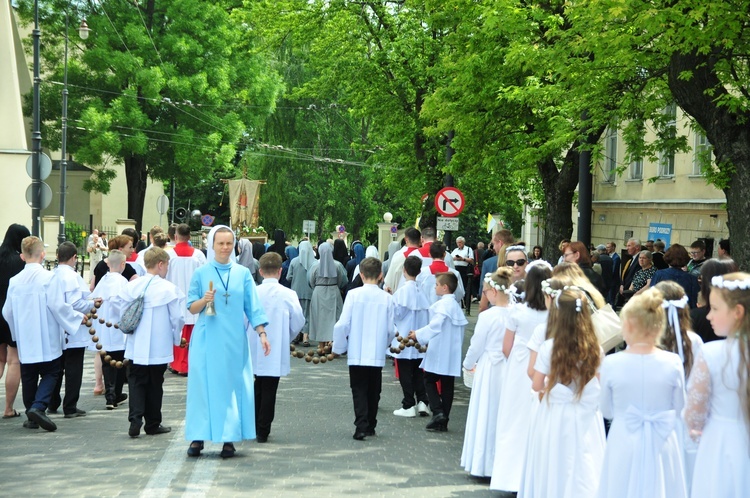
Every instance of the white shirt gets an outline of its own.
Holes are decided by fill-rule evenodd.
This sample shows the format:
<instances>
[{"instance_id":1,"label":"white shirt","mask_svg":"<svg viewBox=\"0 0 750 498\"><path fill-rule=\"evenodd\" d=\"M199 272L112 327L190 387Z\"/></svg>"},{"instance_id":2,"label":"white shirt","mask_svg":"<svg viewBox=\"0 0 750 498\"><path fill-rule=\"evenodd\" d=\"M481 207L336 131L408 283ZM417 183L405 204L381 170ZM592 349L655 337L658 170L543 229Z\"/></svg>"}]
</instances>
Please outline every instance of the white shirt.
<instances>
[{"instance_id":1,"label":"white shirt","mask_svg":"<svg viewBox=\"0 0 750 498\"><path fill-rule=\"evenodd\" d=\"M200 250L193 248L193 252L191 256L178 256L174 249L168 252L170 259L168 271L166 279L175 285L182 291L184 295L188 295L191 279L196 269L202 266L206 263L206 257ZM195 324L198 316L193 314L185 307L183 317L186 324L190 325ZM145 250L140 252L145 253Z\"/></svg>"},{"instance_id":2,"label":"white shirt","mask_svg":"<svg viewBox=\"0 0 750 498\"><path fill-rule=\"evenodd\" d=\"M457 377L461 375L461 364L464 329L468 323L459 305L451 294L440 296L438 301L430 307L430 321L428 325L415 331L419 343L429 345L421 366L425 371L437 374Z\"/></svg>"},{"instance_id":3,"label":"white shirt","mask_svg":"<svg viewBox=\"0 0 750 498\"><path fill-rule=\"evenodd\" d=\"M340 318L334 326L332 351L336 354L348 353L347 357L348 365L353 366L366 366L383 367L385 363L385 352L395 335L393 309L390 295L373 284L365 284L364 286L351 290L347 295Z\"/></svg>"},{"instance_id":4,"label":"white shirt","mask_svg":"<svg viewBox=\"0 0 750 498\"><path fill-rule=\"evenodd\" d=\"M404 284L399 286L398 290L393 295L392 300L395 328L402 337L406 337L411 330L416 330L423 327L429 323L429 310L431 303L418 285L415 280L406 280ZM408 347L399 353L395 354L389 352L388 354L398 359L419 359L424 357L424 353L420 353L415 347ZM400 343L395 339L391 342L391 347L397 347Z\"/></svg>"},{"instance_id":5,"label":"white shirt","mask_svg":"<svg viewBox=\"0 0 750 498\"><path fill-rule=\"evenodd\" d=\"M113 304L113 301L124 292L128 283L127 279L120 274L110 271L102 277L97 285L91 294L91 298L102 298L102 304L97 313L100 318L105 320L105 324L101 324L97 319L94 323L99 341L102 345L105 351L124 351L126 334L111 325L115 323L119 323L121 317L119 308ZM107 327L106 323L110 323L111 327Z\"/></svg>"},{"instance_id":6,"label":"white shirt","mask_svg":"<svg viewBox=\"0 0 750 498\"><path fill-rule=\"evenodd\" d=\"M434 303L438 301L438 297L435 290L436 279L428 267L423 267L420 274L417 278L417 282L428 299L430 303ZM448 269L457 277L458 285L456 290L453 295L457 303L460 303L465 295L465 290L463 284L463 280L457 270L450 268Z\"/></svg>"},{"instance_id":7,"label":"white shirt","mask_svg":"<svg viewBox=\"0 0 750 498\"><path fill-rule=\"evenodd\" d=\"M93 301L87 299L90 294L89 287L75 270L67 265L59 265L54 271L47 290L47 300L48 306L56 320L56 324L67 340L63 342L63 349L87 347L92 344L89 328L81 323L84 315L94 308Z\"/></svg>"},{"instance_id":8,"label":"white shirt","mask_svg":"<svg viewBox=\"0 0 750 498\"><path fill-rule=\"evenodd\" d=\"M145 292L143 314L140 322L134 333L126 336L125 357L140 365L156 365L169 363L173 361L173 346L179 346L184 323L183 310L186 306L186 296L173 284L158 276L149 275L129 282L121 296L115 301L119 310L124 310L127 305Z\"/></svg>"},{"instance_id":9,"label":"white shirt","mask_svg":"<svg viewBox=\"0 0 750 498\"><path fill-rule=\"evenodd\" d=\"M455 257L460 256L465 259L474 259L473 250L468 245L464 245L463 249L456 248L450 253L454 261L454 266L459 267L464 266L462 267L468 266L468 262L464 260L459 260Z\"/></svg>"},{"instance_id":10,"label":"white shirt","mask_svg":"<svg viewBox=\"0 0 750 498\"><path fill-rule=\"evenodd\" d=\"M46 270L39 263L27 263L22 271L10 279L7 296L2 312L9 326L13 340L17 342L19 358L22 364L27 364L51 361L60 357L62 353L63 335L47 305L47 286L52 277L52 273Z\"/></svg>"},{"instance_id":11,"label":"white shirt","mask_svg":"<svg viewBox=\"0 0 750 498\"><path fill-rule=\"evenodd\" d=\"M265 327L267 338L271 345L271 352L267 357L264 353L259 336L252 326L248 326L247 331L254 373L257 376L280 377L288 375L290 371L290 341L303 329L305 318L296 293L282 285L274 278L265 278L261 284L257 286L257 293L269 323Z\"/></svg>"}]
</instances>

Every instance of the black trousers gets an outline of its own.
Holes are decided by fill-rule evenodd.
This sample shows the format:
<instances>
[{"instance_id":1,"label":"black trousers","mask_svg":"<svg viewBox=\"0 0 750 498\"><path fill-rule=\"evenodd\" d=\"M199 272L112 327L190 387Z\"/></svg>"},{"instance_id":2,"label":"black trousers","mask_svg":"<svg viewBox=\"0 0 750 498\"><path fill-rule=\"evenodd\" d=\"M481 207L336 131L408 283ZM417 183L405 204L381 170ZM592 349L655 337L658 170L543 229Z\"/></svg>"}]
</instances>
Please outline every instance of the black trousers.
<instances>
[{"instance_id":1,"label":"black trousers","mask_svg":"<svg viewBox=\"0 0 750 498\"><path fill-rule=\"evenodd\" d=\"M129 405L129 422L140 424L145 420L144 429L147 433L157 428L161 424L162 418L161 412L163 393L164 374L168 364L152 365L140 365L132 363L128 364Z\"/></svg>"},{"instance_id":2,"label":"black trousers","mask_svg":"<svg viewBox=\"0 0 750 498\"><path fill-rule=\"evenodd\" d=\"M53 392L57 383L58 378L61 374L61 357L50 361L34 363L21 363L20 367L22 387L22 396L24 405L27 411L32 408L35 408L43 411L47 409Z\"/></svg>"},{"instance_id":3,"label":"black trousers","mask_svg":"<svg viewBox=\"0 0 750 498\"><path fill-rule=\"evenodd\" d=\"M268 437L275 414L275 409L276 395L280 379L279 377L257 376L256 375L254 385L255 417L256 431L257 435L263 437Z\"/></svg>"},{"instance_id":4,"label":"black trousers","mask_svg":"<svg viewBox=\"0 0 750 498\"><path fill-rule=\"evenodd\" d=\"M117 397L122 394L124 385L126 378L126 369L113 367L107 362L102 359L102 370L105 388L105 399L108 404L116 403ZM124 350L121 351L108 351L108 355L115 361L124 361Z\"/></svg>"},{"instance_id":5,"label":"black trousers","mask_svg":"<svg viewBox=\"0 0 750 498\"><path fill-rule=\"evenodd\" d=\"M352 392L355 419L354 423L357 432L361 432L374 431L377 424L377 414L382 386L382 367L362 366L353 366L349 366L350 384Z\"/></svg>"},{"instance_id":6,"label":"black trousers","mask_svg":"<svg viewBox=\"0 0 750 498\"><path fill-rule=\"evenodd\" d=\"M442 413L447 418L449 418L454 396L455 377L445 375L441 375L425 371L424 376L425 386L430 406L433 416ZM441 394L438 393L437 384L439 380L441 383Z\"/></svg>"},{"instance_id":7,"label":"black trousers","mask_svg":"<svg viewBox=\"0 0 750 498\"><path fill-rule=\"evenodd\" d=\"M423 370L419 367L423 359L396 359L399 376L399 380L403 393L402 408L408 409L414 406L419 402L429 403L425 388L424 377Z\"/></svg>"},{"instance_id":8,"label":"black trousers","mask_svg":"<svg viewBox=\"0 0 750 498\"><path fill-rule=\"evenodd\" d=\"M57 383L52 393L49 408L56 411L62 404L64 414L72 414L76 412L82 382L85 347L79 348L70 348L62 351L61 364L62 371L57 380ZM63 375L65 380L65 397L61 400L60 394L63 381Z\"/></svg>"},{"instance_id":9,"label":"black trousers","mask_svg":"<svg viewBox=\"0 0 750 498\"><path fill-rule=\"evenodd\" d=\"M472 292L471 289L471 284L470 277L472 277L472 269L467 266L456 266L456 270L457 270L461 278L465 293L463 299L464 308L468 310L470 309Z\"/></svg>"}]
</instances>

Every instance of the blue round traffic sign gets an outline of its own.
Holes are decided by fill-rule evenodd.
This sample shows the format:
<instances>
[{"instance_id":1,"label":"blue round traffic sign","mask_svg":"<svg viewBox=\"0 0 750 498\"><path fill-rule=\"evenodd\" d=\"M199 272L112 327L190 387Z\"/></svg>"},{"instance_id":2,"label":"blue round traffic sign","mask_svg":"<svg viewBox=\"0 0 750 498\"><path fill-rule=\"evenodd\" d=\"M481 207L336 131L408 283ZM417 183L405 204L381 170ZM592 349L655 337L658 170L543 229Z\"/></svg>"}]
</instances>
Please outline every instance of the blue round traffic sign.
<instances>
[{"instance_id":1,"label":"blue round traffic sign","mask_svg":"<svg viewBox=\"0 0 750 498\"><path fill-rule=\"evenodd\" d=\"M211 226L213 223L215 219L214 217L208 214L205 214L201 219L202 225L205 226Z\"/></svg>"}]
</instances>

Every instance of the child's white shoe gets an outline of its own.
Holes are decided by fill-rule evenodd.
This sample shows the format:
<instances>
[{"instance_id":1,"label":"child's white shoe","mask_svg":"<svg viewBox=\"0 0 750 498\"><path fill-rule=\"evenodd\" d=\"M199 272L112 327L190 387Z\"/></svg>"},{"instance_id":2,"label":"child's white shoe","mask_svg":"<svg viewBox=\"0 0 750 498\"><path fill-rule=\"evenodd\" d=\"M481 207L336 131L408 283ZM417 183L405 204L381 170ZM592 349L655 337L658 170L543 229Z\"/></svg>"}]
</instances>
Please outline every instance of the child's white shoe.
<instances>
[{"instance_id":1,"label":"child's white shoe","mask_svg":"<svg viewBox=\"0 0 750 498\"><path fill-rule=\"evenodd\" d=\"M417 410L420 416L424 417L432 415L426 403L420 401L417 405Z\"/></svg>"},{"instance_id":2,"label":"child's white shoe","mask_svg":"<svg viewBox=\"0 0 750 498\"><path fill-rule=\"evenodd\" d=\"M393 414L397 416L404 417L412 418L417 416L417 410L415 406L413 406L407 409L401 408L394 411Z\"/></svg>"}]
</instances>

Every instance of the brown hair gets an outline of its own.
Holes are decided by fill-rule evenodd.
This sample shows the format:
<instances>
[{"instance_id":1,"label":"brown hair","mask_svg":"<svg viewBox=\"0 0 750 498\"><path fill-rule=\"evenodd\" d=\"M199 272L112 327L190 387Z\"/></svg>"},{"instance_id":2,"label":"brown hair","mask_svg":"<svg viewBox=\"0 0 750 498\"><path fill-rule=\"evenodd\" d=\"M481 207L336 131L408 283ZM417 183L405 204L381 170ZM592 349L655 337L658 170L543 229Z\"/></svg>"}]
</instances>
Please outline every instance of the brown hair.
<instances>
[{"instance_id":1,"label":"brown hair","mask_svg":"<svg viewBox=\"0 0 750 498\"><path fill-rule=\"evenodd\" d=\"M577 289L565 289L554 300L553 308L557 309L555 320L549 320L547 325L548 335L554 337L553 348L546 388L548 394L556 384L570 385L575 384L576 388L576 397L580 398L587 383L595 376L601 361L600 345L594 328L588 303L585 293Z\"/></svg>"},{"instance_id":2,"label":"brown hair","mask_svg":"<svg viewBox=\"0 0 750 498\"><path fill-rule=\"evenodd\" d=\"M723 275L739 271L737 264L732 259L724 259L722 260L713 258L708 260L701 266L700 275L700 287L699 302L706 306L709 306L709 297L711 289L711 279L715 276Z\"/></svg>"},{"instance_id":3,"label":"brown hair","mask_svg":"<svg viewBox=\"0 0 750 498\"><path fill-rule=\"evenodd\" d=\"M742 402L743 413L745 417L746 427L750 431L750 320L750 290L737 289L733 290L722 288L712 287L715 290L731 309L739 305L743 307L744 313L735 336L738 343L740 355L740 360L737 374L740 380L739 395ZM750 274L743 272L735 272L723 276L724 281L750 281Z\"/></svg>"},{"instance_id":4,"label":"brown hair","mask_svg":"<svg viewBox=\"0 0 750 498\"><path fill-rule=\"evenodd\" d=\"M133 243L133 239L128 235L118 235L109 240L108 245L109 250L120 249L124 247L129 243Z\"/></svg>"},{"instance_id":5,"label":"brown hair","mask_svg":"<svg viewBox=\"0 0 750 498\"><path fill-rule=\"evenodd\" d=\"M683 308L678 310L679 325L681 333L683 354L683 364L686 378L689 376L694 360L692 352L692 342L687 332L692 329L692 324L689 307L687 305ZM686 295L684 290L681 285L673 281L663 281L656 284L655 288L659 290L667 301L676 301L681 299ZM676 340L676 332L674 327L666 319L664 332L660 339L660 346L664 349L678 354L678 346Z\"/></svg>"},{"instance_id":6,"label":"brown hair","mask_svg":"<svg viewBox=\"0 0 750 498\"><path fill-rule=\"evenodd\" d=\"M548 268L541 266L535 266L527 272L526 276L524 289L526 294L525 301L526 305L531 309L542 311L546 310L546 303L544 297L544 293L541 285L543 281L551 277L551 273Z\"/></svg>"},{"instance_id":7,"label":"brown hair","mask_svg":"<svg viewBox=\"0 0 750 498\"><path fill-rule=\"evenodd\" d=\"M161 248L164 248L169 240L169 239L168 235L163 232L157 232L157 233L153 235L153 246Z\"/></svg>"},{"instance_id":8,"label":"brown hair","mask_svg":"<svg viewBox=\"0 0 750 498\"><path fill-rule=\"evenodd\" d=\"M382 271L382 264L378 258L373 257L369 257L363 259L360 263L360 272L363 279L373 280L378 278Z\"/></svg>"},{"instance_id":9,"label":"brown hair","mask_svg":"<svg viewBox=\"0 0 750 498\"><path fill-rule=\"evenodd\" d=\"M458 280L455 274L451 272L445 272L441 273L438 273L435 275L436 279L436 283L439 285L447 285L449 290L451 294L455 293L458 286Z\"/></svg>"},{"instance_id":10,"label":"brown hair","mask_svg":"<svg viewBox=\"0 0 750 498\"><path fill-rule=\"evenodd\" d=\"M686 249L682 245L678 244L672 244L669 249L665 252L664 257L665 263L672 267L681 268L687 265L691 258L690 257Z\"/></svg>"},{"instance_id":11,"label":"brown hair","mask_svg":"<svg viewBox=\"0 0 750 498\"><path fill-rule=\"evenodd\" d=\"M276 272L282 268L282 259L279 253L273 252L268 252L263 254L259 260L259 264L260 270L265 274L269 275Z\"/></svg>"},{"instance_id":12,"label":"brown hair","mask_svg":"<svg viewBox=\"0 0 750 498\"><path fill-rule=\"evenodd\" d=\"M568 244L567 248L573 252L579 253L578 265L583 264L587 266L592 266L591 257L589 251L585 244L579 241L575 241Z\"/></svg>"}]
</instances>

